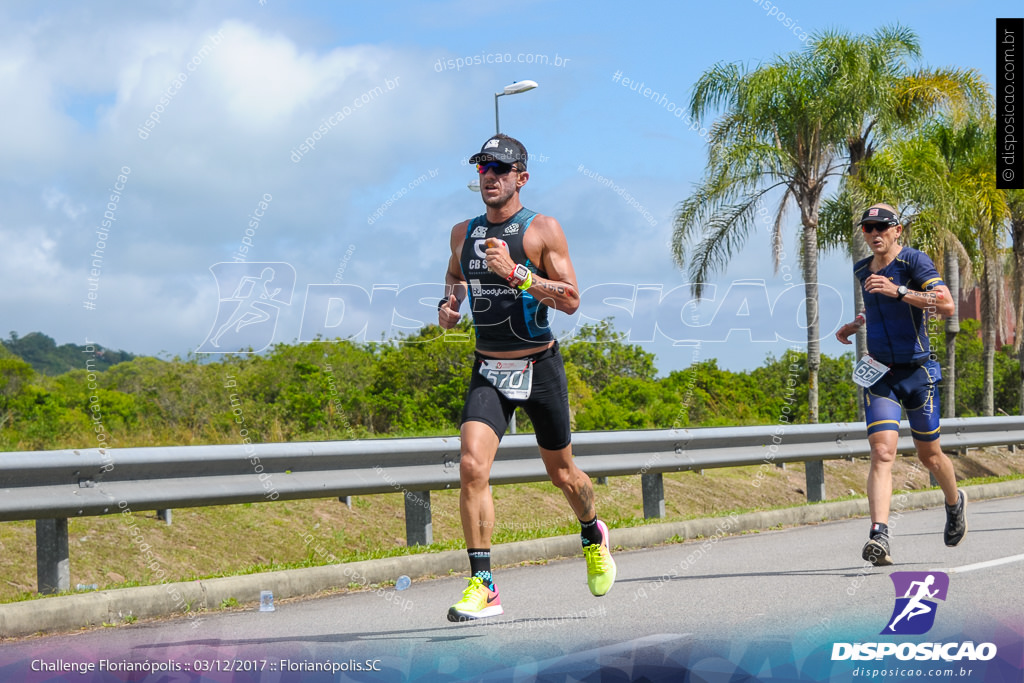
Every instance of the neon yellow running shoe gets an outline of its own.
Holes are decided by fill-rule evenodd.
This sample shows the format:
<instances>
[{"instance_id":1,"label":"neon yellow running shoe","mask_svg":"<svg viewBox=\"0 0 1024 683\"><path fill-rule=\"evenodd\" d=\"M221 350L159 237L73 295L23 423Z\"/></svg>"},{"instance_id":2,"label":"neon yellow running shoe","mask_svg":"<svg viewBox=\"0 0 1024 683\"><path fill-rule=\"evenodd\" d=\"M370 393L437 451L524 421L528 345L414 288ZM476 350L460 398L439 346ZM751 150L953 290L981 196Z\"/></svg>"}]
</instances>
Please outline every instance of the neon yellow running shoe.
<instances>
[{"instance_id":1,"label":"neon yellow running shoe","mask_svg":"<svg viewBox=\"0 0 1024 683\"><path fill-rule=\"evenodd\" d=\"M591 544L582 548L586 562L588 577L588 585L592 594L599 597L605 595L613 586L616 576L616 566L609 549L609 533L608 528L604 522L597 520L602 539L599 544Z\"/></svg>"},{"instance_id":2,"label":"neon yellow running shoe","mask_svg":"<svg viewBox=\"0 0 1024 683\"><path fill-rule=\"evenodd\" d=\"M491 591L479 576L471 576L469 580L469 585L464 591L462 599L449 609L447 617L450 622L460 622L500 615L503 611L497 590Z\"/></svg>"}]
</instances>

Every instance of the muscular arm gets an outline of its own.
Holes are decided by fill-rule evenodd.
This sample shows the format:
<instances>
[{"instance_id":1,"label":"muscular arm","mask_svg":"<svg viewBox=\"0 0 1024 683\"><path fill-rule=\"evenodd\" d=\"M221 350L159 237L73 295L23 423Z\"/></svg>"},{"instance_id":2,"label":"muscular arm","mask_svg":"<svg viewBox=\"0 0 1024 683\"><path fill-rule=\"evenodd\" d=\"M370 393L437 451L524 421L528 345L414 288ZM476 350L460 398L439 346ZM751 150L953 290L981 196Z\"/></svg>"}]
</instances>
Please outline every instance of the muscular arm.
<instances>
[{"instance_id":1,"label":"muscular arm","mask_svg":"<svg viewBox=\"0 0 1024 683\"><path fill-rule=\"evenodd\" d=\"M573 265L570 258L566 237L558 221L548 216L538 215L534 220L524 242L524 249L529 257L541 266L549 277L534 276L532 285L527 291L540 302L561 312L572 314L578 309L580 303L579 290Z\"/></svg>"},{"instance_id":2,"label":"muscular arm","mask_svg":"<svg viewBox=\"0 0 1024 683\"><path fill-rule=\"evenodd\" d=\"M531 285L526 291L540 302L556 310L570 314L574 313L579 306L579 291L573 266L569 257L567 241L559 223L551 217L538 215L533 221L524 237L523 248L528 258L547 274L547 278L534 274ZM511 258L507 248L501 245L492 245L485 250L488 269L506 280L517 264Z\"/></svg>"}]
</instances>

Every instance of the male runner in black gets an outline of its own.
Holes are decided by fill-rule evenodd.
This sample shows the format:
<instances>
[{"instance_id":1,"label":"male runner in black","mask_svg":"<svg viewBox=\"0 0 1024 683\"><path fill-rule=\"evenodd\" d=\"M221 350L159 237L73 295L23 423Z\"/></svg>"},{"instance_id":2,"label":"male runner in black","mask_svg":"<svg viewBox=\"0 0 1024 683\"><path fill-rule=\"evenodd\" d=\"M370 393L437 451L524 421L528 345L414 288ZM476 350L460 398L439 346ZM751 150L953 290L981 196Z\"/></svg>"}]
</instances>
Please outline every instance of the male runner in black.
<instances>
[{"instance_id":1,"label":"male runner in black","mask_svg":"<svg viewBox=\"0 0 1024 683\"><path fill-rule=\"evenodd\" d=\"M952 461L941 450L939 439L939 396L935 386L941 378L940 367L931 352L926 327L928 314L946 317L955 311L955 303L930 258L921 251L898 244L903 228L893 206L877 203L865 211L860 222L864 238L874 255L855 263L854 270L864 289L865 311L837 331L837 340L850 345L849 337L866 324L868 353L876 367L862 359L855 370L855 381L865 387L864 400L871 459L867 489L872 525L868 541L862 551L863 559L877 565L892 565L888 522L892 490L891 473L897 450L901 408L905 408L918 458L936 478L943 492L946 505L945 545L957 546L967 533L965 493L958 490Z\"/></svg>"},{"instance_id":2,"label":"male runner in black","mask_svg":"<svg viewBox=\"0 0 1024 683\"><path fill-rule=\"evenodd\" d=\"M488 140L469 162L477 164L486 214L455 225L450 235L451 255L446 275L448 296L438 303L439 325L448 330L459 322L461 302L469 295L476 337L476 357L461 419L460 511L472 571L464 597L447 612L450 622L477 619L504 613L490 570L490 549L495 517L488 476L501 438L517 405L523 407L533 423L540 453L552 482L563 492L580 522L590 590L597 597L609 592L617 571L609 550L607 526L596 518L593 488L589 477L575 465L572 456L567 384L558 345L547 325L548 307L571 315L579 306L578 287L564 232L556 219L523 208L519 193L528 180L527 153L521 142L500 133Z\"/></svg>"}]
</instances>

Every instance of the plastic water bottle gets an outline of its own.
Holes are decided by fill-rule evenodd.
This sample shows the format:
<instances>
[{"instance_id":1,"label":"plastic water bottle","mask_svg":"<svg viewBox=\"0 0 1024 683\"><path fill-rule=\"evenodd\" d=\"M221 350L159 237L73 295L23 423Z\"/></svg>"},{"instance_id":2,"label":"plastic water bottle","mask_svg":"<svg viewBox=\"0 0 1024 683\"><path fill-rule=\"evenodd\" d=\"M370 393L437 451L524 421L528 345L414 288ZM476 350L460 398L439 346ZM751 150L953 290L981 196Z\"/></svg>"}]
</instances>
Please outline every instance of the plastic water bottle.
<instances>
[{"instance_id":1,"label":"plastic water bottle","mask_svg":"<svg viewBox=\"0 0 1024 683\"><path fill-rule=\"evenodd\" d=\"M98 589L98 584L77 584L76 590L81 591L94 591Z\"/></svg>"},{"instance_id":2,"label":"plastic water bottle","mask_svg":"<svg viewBox=\"0 0 1024 683\"><path fill-rule=\"evenodd\" d=\"M411 585L411 580L407 575L403 575L397 578L395 585L396 590L400 591L405 590Z\"/></svg>"},{"instance_id":3,"label":"plastic water bottle","mask_svg":"<svg viewBox=\"0 0 1024 683\"><path fill-rule=\"evenodd\" d=\"M260 602L259 611L266 612L276 611L273 602L273 593L269 590L264 590L260 592Z\"/></svg>"}]
</instances>

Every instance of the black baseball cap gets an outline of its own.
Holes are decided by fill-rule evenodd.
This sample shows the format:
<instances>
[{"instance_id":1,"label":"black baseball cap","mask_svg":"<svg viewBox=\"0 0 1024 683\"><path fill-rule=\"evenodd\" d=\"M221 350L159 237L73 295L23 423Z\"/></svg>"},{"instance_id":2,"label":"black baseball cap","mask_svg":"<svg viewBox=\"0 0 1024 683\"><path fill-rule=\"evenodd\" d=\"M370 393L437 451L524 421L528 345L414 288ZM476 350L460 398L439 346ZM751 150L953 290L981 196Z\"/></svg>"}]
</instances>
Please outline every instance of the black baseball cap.
<instances>
[{"instance_id":1,"label":"black baseball cap","mask_svg":"<svg viewBox=\"0 0 1024 683\"><path fill-rule=\"evenodd\" d=\"M526 149L520 141L503 134L499 134L492 137L484 143L479 153L473 155L469 160L470 164L482 163L492 159L510 164L517 163L521 170L526 170L528 157Z\"/></svg>"},{"instance_id":2,"label":"black baseball cap","mask_svg":"<svg viewBox=\"0 0 1024 683\"><path fill-rule=\"evenodd\" d=\"M899 225L900 221L898 216L884 207L871 207L865 211L857 225L862 225L865 223L883 223L892 226Z\"/></svg>"}]
</instances>

